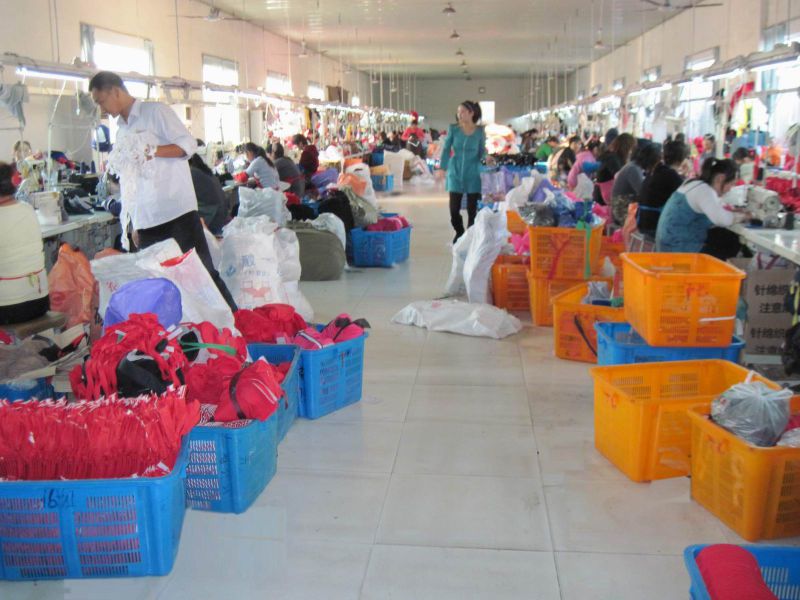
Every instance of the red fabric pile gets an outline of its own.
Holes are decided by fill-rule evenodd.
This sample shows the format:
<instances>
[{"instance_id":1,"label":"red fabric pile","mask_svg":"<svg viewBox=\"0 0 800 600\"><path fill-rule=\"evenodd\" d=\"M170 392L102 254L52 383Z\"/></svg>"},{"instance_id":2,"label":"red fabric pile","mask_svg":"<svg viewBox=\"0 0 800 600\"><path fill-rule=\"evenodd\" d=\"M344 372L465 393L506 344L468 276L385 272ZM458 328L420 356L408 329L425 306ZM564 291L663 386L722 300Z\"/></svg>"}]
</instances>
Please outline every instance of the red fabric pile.
<instances>
[{"instance_id":1,"label":"red fabric pile","mask_svg":"<svg viewBox=\"0 0 800 600\"><path fill-rule=\"evenodd\" d=\"M310 327L298 333L293 340L294 344L306 350L315 350L360 337L364 334L364 329L371 327L365 319L352 320L348 314L341 314L320 331L315 328Z\"/></svg>"},{"instance_id":2,"label":"red fabric pile","mask_svg":"<svg viewBox=\"0 0 800 600\"><path fill-rule=\"evenodd\" d=\"M252 310L239 310L234 314L236 327L242 334L247 343L272 343L289 344L297 334L308 327L307 323L295 310L292 306L281 304L268 304Z\"/></svg>"},{"instance_id":3,"label":"red fabric pile","mask_svg":"<svg viewBox=\"0 0 800 600\"><path fill-rule=\"evenodd\" d=\"M177 340L169 337L153 313L132 314L128 320L117 324L109 328L103 336L93 344L89 359L82 365L76 365L70 373L70 381L73 392L77 398L86 400L97 399L117 392L117 368L121 361L133 352L138 352L152 358L159 368L162 379L177 387L183 384L179 371L188 364L186 358Z\"/></svg>"},{"instance_id":4,"label":"red fabric pile","mask_svg":"<svg viewBox=\"0 0 800 600\"><path fill-rule=\"evenodd\" d=\"M368 225L366 228L367 231L378 232L389 232L401 230L410 226L409 222L403 217L399 215L382 218L374 224Z\"/></svg>"},{"instance_id":5,"label":"red fabric pile","mask_svg":"<svg viewBox=\"0 0 800 600\"><path fill-rule=\"evenodd\" d=\"M715 544L702 549L696 557L697 566L704 580L709 597L713 600L777 600L777 596L773 594L764 581L759 565L752 553L739 546L726 544Z\"/></svg>"},{"instance_id":6,"label":"red fabric pile","mask_svg":"<svg viewBox=\"0 0 800 600\"><path fill-rule=\"evenodd\" d=\"M141 477L156 477L168 474L174 466L179 453L182 439L199 420L199 404L186 401L183 388L169 391L159 396L144 396L133 399L124 399L113 396L98 400L67 403L63 400L49 401L0 402L0 478L11 480L42 480Z\"/></svg>"}]
</instances>

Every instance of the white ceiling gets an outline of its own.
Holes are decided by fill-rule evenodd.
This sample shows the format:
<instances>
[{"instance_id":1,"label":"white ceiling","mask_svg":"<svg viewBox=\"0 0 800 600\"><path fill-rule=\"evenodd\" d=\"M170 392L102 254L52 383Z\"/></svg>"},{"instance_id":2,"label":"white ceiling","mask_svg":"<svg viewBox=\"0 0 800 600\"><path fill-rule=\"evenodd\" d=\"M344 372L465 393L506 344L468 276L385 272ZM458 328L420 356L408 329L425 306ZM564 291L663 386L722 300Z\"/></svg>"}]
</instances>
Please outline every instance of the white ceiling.
<instances>
[{"instance_id":1,"label":"white ceiling","mask_svg":"<svg viewBox=\"0 0 800 600\"><path fill-rule=\"evenodd\" d=\"M412 74L422 78L462 76L461 57L454 55L459 48L463 49L471 75L479 77L528 75L530 68L542 73L555 68L559 71L584 65L674 15L677 11L643 10L652 7L643 0L452 0L456 15L448 16L441 12L447 3L440 0L201 0L296 41L305 39L311 49L321 48L335 58L339 57L365 71L383 63L384 70ZM598 50L593 46L599 33L601 8L604 49ZM454 28L462 38L453 42L449 39ZM676 4L685 4L690 0L672 0Z\"/></svg>"}]
</instances>

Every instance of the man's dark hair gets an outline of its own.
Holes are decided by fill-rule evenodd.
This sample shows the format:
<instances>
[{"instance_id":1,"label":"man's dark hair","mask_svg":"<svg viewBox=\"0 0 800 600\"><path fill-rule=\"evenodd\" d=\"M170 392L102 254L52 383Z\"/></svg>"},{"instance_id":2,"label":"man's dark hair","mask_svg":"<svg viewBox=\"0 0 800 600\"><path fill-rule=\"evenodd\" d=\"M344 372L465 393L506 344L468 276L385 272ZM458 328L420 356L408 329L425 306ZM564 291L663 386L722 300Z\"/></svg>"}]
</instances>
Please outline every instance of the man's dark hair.
<instances>
[{"instance_id":1,"label":"man's dark hair","mask_svg":"<svg viewBox=\"0 0 800 600\"><path fill-rule=\"evenodd\" d=\"M676 140L665 143L663 147L663 160L665 164L669 166L680 165L689 155L689 149L686 144Z\"/></svg>"},{"instance_id":2,"label":"man's dark hair","mask_svg":"<svg viewBox=\"0 0 800 600\"><path fill-rule=\"evenodd\" d=\"M89 91L97 90L102 91L107 91L115 87L119 88L127 92L127 89L122 79L115 73L108 71L100 71L92 77L89 83Z\"/></svg>"}]
</instances>

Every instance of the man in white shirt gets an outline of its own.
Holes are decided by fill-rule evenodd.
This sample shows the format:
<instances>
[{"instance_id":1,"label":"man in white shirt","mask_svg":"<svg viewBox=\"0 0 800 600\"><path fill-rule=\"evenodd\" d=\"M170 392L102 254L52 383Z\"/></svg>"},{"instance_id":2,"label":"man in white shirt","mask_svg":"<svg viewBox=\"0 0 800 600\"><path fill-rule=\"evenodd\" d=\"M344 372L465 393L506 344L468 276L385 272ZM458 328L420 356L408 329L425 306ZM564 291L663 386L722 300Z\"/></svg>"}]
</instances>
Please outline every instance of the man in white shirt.
<instances>
[{"instance_id":1,"label":"man in white shirt","mask_svg":"<svg viewBox=\"0 0 800 600\"><path fill-rule=\"evenodd\" d=\"M235 301L213 265L198 212L197 201L187 160L197 149L196 141L169 106L161 103L138 101L128 93L121 78L113 72L103 71L96 74L89 83L89 90L95 102L104 112L118 118L118 140L127 135L145 134L156 139L158 144L146 150L147 159L154 161L153 176L128 182L123 174L120 184L124 194L126 184L135 190L127 211L131 214L134 241L140 249L173 237L184 253L194 249L232 310L236 310Z\"/></svg>"}]
</instances>

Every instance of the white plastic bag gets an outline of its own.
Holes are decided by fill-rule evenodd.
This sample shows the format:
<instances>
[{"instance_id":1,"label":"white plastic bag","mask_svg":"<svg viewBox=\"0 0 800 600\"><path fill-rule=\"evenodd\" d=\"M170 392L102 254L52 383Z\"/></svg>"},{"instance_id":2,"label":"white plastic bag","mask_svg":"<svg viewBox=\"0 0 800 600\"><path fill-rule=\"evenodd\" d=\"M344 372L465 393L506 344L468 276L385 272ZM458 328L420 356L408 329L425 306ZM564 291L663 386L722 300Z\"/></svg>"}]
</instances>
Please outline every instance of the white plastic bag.
<instances>
[{"instance_id":1,"label":"white plastic bag","mask_svg":"<svg viewBox=\"0 0 800 600\"><path fill-rule=\"evenodd\" d=\"M282 192L270 188L258 189L252 189L245 187L239 187L239 206L238 217L251 217L266 216L279 225L284 226L287 221L291 219L291 214L286 206L286 197Z\"/></svg>"},{"instance_id":2,"label":"white plastic bag","mask_svg":"<svg viewBox=\"0 0 800 600\"><path fill-rule=\"evenodd\" d=\"M287 303L287 298L279 270L274 237L276 226L266 216L245 218L237 217L223 228L222 259L220 273L240 309L251 309L270 303Z\"/></svg>"},{"instance_id":3,"label":"white plastic bag","mask_svg":"<svg viewBox=\"0 0 800 600\"><path fill-rule=\"evenodd\" d=\"M363 163L352 165L346 169L346 173L354 174L366 183L365 192L360 196L368 201L374 208L378 209L378 203L376 194L372 182L370 169L367 165Z\"/></svg>"},{"instance_id":4,"label":"white plastic bag","mask_svg":"<svg viewBox=\"0 0 800 600\"><path fill-rule=\"evenodd\" d=\"M521 321L504 310L485 304L470 304L456 300L417 301L405 307L393 317L392 322L397 324L410 325L426 328L432 331L442 331L477 337L485 337L500 339L519 332L522 328Z\"/></svg>"},{"instance_id":5,"label":"white plastic bag","mask_svg":"<svg viewBox=\"0 0 800 600\"><path fill-rule=\"evenodd\" d=\"M453 258L450 273L445 288L445 295L449 297L452 296L461 296L466 294L466 290L463 273L464 265L467 255L471 246L475 231L474 227L468 229L465 234L458 239L452 248L452 254Z\"/></svg>"},{"instance_id":6,"label":"white plastic bag","mask_svg":"<svg viewBox=\"0 0 800 600\"><path fill-rule=\"evenodd\" d=\"M585 200L591 199L593 195L594 185L588 176L584 173L579 173L576 186L573 192L578 198Z\"/></svg>"},{"instance_id":7,"label":"white plastic bag","mask_svg":"<svg viewBox=\"0 0 800 600\"><path fill-rule=\"evenodd\" d=\"M489 210L480 211L472 228L475 232L464 262L463 277L469 303L482 303L491 304L491 269L508 238L506 211L501 211L496 213Z\"/></svg>"},{"instance_id":8,"label":"white plastic bag","mask_svg":"<svg viewBox=\"0 0 800 600\"><path fill-rule=\"evenodd\" d=\"M299 241L296 234L293 230L285 228L280 228L275 233L274 238L275 248L278 259L279 272L283 282L295 282L300 280L301 276L301 270Z\"/></svg>"},{"instance_id":9,"label":"white plastic bag","mask_svg":"<svg viewBox=\"0 0 800 600\"><path fill-rule=\"evenodd\" d=\"M384 151L384 163L387 167L393 176L393 191L402 191L403 185L403 179L405 167L405 159L398 152Z\"/></svg>"},{"instance_id":10,"label":"white plastic bag","mask_svg":"<svg viewBox=\"0 0 800 600\"><path fill-rule=\"evenodd\" d=\"M316 219L310 222L313 227L319 230L333 232L341 242L343 248L346 248L346 232L344 224L340 218L332 213L324 213L319 215Z\"/></svg>"},{"instance_id":11,"label":"white plastic bag","mask_svg":"<svg viewBox=\"0 0 800 600\"><path fill-rule=\"evenodd\" d=\"M182 303L183 321L196 322L209 321L219 328L234 328L235 324L232 312L194 249L186 253L164 260L154 256L139 258L138 265L150 273L150 276L163 277L173 282L180 290Z\"/></svg>"},{"instance_id":12,"label":"white plastic bag","mask_svg":"<svg viewBox=\"0 0 800 600\"><path fill-rule=\"evenodd\" d=\"M711 415L714 422L753 445L764 447L774 446L787 426L790 414L789 403L793 393L788 389L772 390L761 381L734 385L712 402Z\"/></svg>"},{"instance_id":13,"label":"white plastic bag","mask_svg":"<svg viewBox=\"0 0 800 600\"><path fill-rule=\"evenodd\" d=\"M511 189L505 196L505 200L509 208L516 210L520 206L522 206L528 203L528 199L534 188L535 178L531 177L526 177L521 180L519 185Z\"/></svg>"},{"instance_id":14,"label":"white plastic bag","mask_svg":"<svg viewBox=\"0 0 800 600\"><path fill-rule=\"evenodd\" d=\"M182 255L179 245L172 237L135 253L124 253L90 261L91 270L99 285L99 314L104 315L106 311L111 295L124 284L133 281L152 277L151 273L138 264L139 261L152 256L162 261Z\"/></svg>"},{"instance_id":15,"label":"white plastic bag","mask_svg":"<svg viewBox=\"0 0 800 600\"><path fill-rule=\"evenodd\" d=\"M207 244L213 265L216 270L219 270L219 266L221 259L221 247L218 239L204 226L204 233Z\"/></svg>"}]
</instances>

